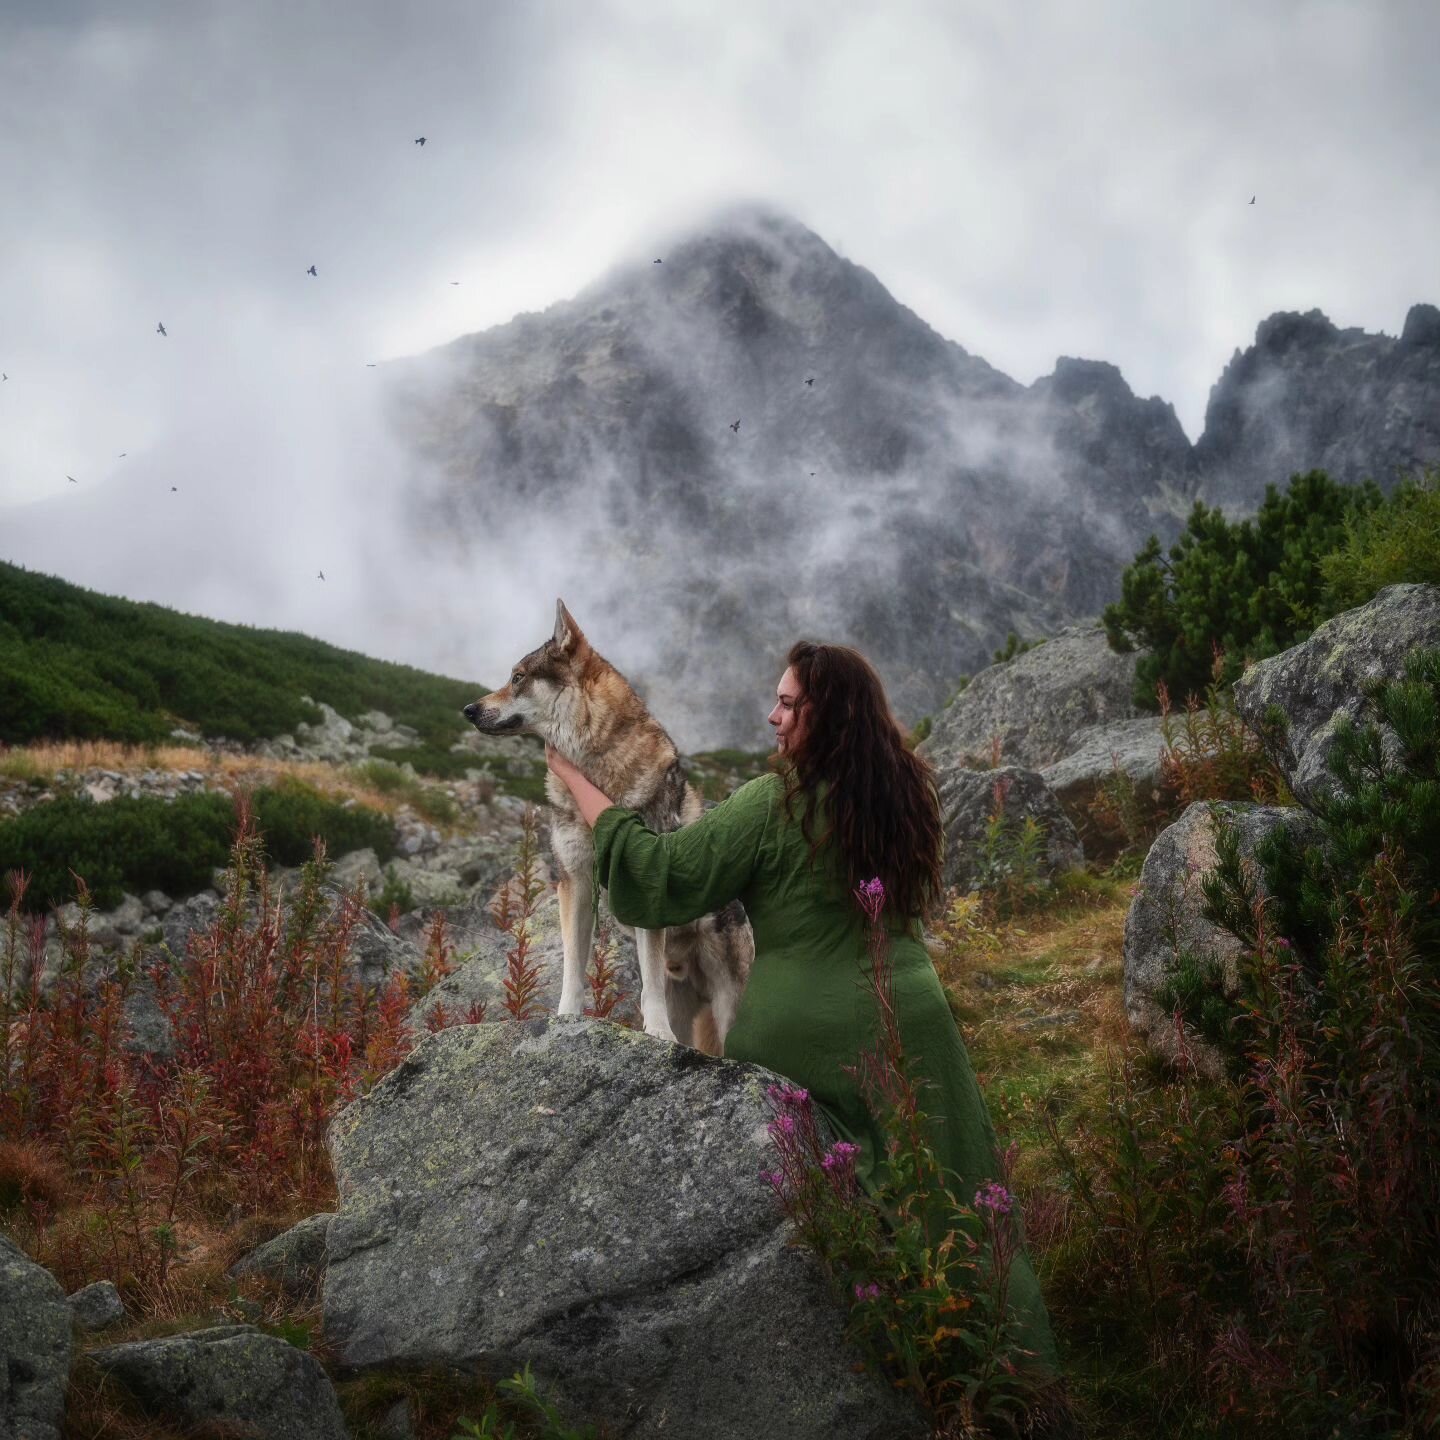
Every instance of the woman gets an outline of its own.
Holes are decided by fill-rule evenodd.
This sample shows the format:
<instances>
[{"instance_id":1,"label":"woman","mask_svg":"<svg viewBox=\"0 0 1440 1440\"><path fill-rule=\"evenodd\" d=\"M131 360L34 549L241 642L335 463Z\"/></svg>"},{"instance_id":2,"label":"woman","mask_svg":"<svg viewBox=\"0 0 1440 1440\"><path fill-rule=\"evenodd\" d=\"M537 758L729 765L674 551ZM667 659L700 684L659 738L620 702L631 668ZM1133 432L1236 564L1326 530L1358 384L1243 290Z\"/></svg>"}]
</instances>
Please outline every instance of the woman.
<instances>
[{"instance_id":1,"label":"woman","mask_svg":"<svg viewBox=\"0 0 1440 1440\"><path fill-rule=\"evenodd\" d=\"M886 1139L848 1068L875 1043L877 1030L864 916L854 891L877 876L883 883L895 1002L905 1056L922 1085L920 1096L938 1161L957 1178L955 1194L964 1202L997 1173L994 1131L952 1013L920 935L920 919L940 898L942 829L928 765L908 750L875 671L857 650L803 641L792 648L769 720L776 738L775 773L752 781L688 828L657 836L633 812L613 805L575 766L547 747L549 767L568 787L593 831L597 876L617 920L647 929L682 924L739 898L753 927L756 954L749 982L724 1048L727 1058L755 1062L808 1089L839 1137L861 1146L856 1172L871 1191ZM1053 1339L1034 1273L1023 1253L1011 1273L1010 1301L1023 1320L1023 1342L1046 1369L1055 1370Z\"/></svg>"}]
</instances>

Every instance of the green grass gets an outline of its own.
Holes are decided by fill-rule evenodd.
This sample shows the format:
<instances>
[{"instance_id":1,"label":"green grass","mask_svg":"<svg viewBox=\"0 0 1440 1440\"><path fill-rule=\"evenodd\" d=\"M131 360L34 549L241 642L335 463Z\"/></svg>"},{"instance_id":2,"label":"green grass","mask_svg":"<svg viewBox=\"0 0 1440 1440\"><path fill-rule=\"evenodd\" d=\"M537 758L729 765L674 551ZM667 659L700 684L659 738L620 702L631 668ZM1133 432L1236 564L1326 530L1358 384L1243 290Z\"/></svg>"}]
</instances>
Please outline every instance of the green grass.
<instances>
[{"instance_id":1,"label":"green grass","mask_svg":"<svg viewBox=\"0 0 1440 1440\"><path fill-rule=\"evenodd\" d=\"M305 694L351 719L376 708L419 732L417 746L391 756L431 775L460 775L474 757L451 756L448 749L464 731L460 708L490 687L371 658L295 633L212 621L154 605L116 599L0 561L0 741L14 745L40 740L105 738L134 743L160 742L178 725L205 735L248 742L294 732L300 723L319 721L319 712L300 698Z\"/></svg>"}]
</instances>

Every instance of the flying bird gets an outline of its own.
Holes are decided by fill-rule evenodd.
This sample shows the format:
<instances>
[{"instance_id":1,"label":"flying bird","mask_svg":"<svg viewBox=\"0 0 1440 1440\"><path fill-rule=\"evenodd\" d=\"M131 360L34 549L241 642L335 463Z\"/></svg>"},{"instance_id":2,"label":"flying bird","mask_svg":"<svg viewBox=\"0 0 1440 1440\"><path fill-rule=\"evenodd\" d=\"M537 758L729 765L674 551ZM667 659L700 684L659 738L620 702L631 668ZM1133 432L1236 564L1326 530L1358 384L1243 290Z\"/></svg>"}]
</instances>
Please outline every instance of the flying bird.
<instances>
[{"instance_id":1,"label":"flying bird","mask_svg":"<svg viewBox=\"0 0 1440 1440\"><path fill-rule=\"evenodd\" d=\"M325 578L322 569L318 573L318 579L324 582Z\"/></svg>"},{"instance_id":2,"label":"flying bird","mask_svg":"<svg viewBox=\"0 0 1440 1440\"><path fill-rule=\"evenodd\" d=\"M308 269L306 273L312 276L316 276L318 278L316 266L312 264Z\"/></svg>"},{"instance_id":3,"label":"flying bird","mask_svg":"<svg viewBox=\"0 0 1440 1440\"><path fill-rule=\"evenodd\" d=\"M663 263L661 258L655 258L652 263L655 264L659 264Z\"/></svg>"},{"instance_id":4,"label":"flying bird","mask_svg":"<svg viewBox=\"0 0 1440 1440\"><path fill-rule=\"evenodd\" d=\"M740 427L741 421L738 419L730 424L730 428L737 434Z\"/></svg>"},{"instance_id":5,"label":"flying bird","mask_svg":"<svg viewBox=\"0 0 1440 1440\"><path fill-rule=\"evenodd\" d=\"M1252 195L1251 199L1248 203L1252 205L1255 204L1256 196Z\"/></svg>"},{"instance_id":6,"label":"flying bird","mask_svg":"<svg viewBox=\"0 0 1440 1440\"><path fill-rule=\"evenodd\" d=\"M66 479L71 483L78 483L73 476L67 474Z\"/></svg>"},{"instance_id":7,"label":"flying bird","mask_svg":"<svg viewBox=\"0 0 1440 1440\"><path fill-rule=\"evenodd\" d=\"M116 458L126 458L127 452L119 452Z\"/></svg>"},{"instance_id":8,"label":"flying bird","mask_svg":"<svg viewBox=\"0 0 1440 1440\"><path fill-rule=\"evenodd\" d=\"M808 387L813 386L814 380L815 377L812 376L807 378L804 383Z\"/></svg>"},{"instance_id":9,"label":"flying bird","mask_svg":"<svg viewBox=\"0 0 1440 1440\"><path fill-rule=\"evenodd\" d=\"M422 136L414 139L414 144L423 147L426 143L426 136Z\"/></svg>"},{"instance_id":10,"label":"flying bird","mask_svg":"<svg viewBox=\"0 0 1440 1440\"><path fill-rule=\"evenodd\" d=\"M457 280L453 280L449 283L453 286L458 286L462 283Z\"/></svg>"},{"instance_id":11,"label":"flying bird","mask_svg":"<svg viewBox=\"0 0 1440 1440\"><path fill-rule=\"evenodd\" d=\"M4 373L0 373L0 380L8 381L8 374Z\"/></svg>"},{"instance_id":12,"label":"flying bird","mask_svg":"<svg viewBox=\"0 0 1440 1440\"><path fill-rule=\"evenodd\" d=\"M178 487L172 485L170 488L170 493L178 493Z\"/></svg>"},{"instance_id":13,"label":"flying bird","mask_svg":"<svg viewBox=\"0 0 1440 1440\"><path fill-rule=\"evenodd\" d=\"M366 362L366 368L376 368L376 362Z\"/></svg>"},{"instance_id":14,"label":"flying bird","mask_svg":"<svg viewBox=\"0 0 1440 1440\"><path fill-rule=\"evenodd\" d=\"M157 326L157 333L162 336L167 336L168 333L162 321Z\"/></svg>"}]
</instances>

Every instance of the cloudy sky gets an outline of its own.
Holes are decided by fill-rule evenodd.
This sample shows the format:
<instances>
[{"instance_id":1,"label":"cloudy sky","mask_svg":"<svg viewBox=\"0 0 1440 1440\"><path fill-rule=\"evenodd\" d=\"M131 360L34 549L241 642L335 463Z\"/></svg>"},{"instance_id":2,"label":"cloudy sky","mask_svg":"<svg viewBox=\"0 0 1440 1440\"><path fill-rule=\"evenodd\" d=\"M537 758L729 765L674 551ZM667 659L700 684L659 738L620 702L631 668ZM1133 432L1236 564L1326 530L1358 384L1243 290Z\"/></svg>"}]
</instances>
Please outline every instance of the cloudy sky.
<instances>
[{"instance_id":1,"label":"cloudy sky","mask_svg":"<svg viewBox=\"0 0 1440 1440\"><path fill-rule=\"evenodd\" d=\"M1114 361L1137 393L1170 399L1193 440L1220 368L1271 311L1319 306L1338 324L1397 334L1412 302L1440 302L1440 121L1431 56L1440 52L1440 9L1429 0L1273 0L1269 3L910 0L818 6L811 0L443 0L433 3L8 0L0 8L0 395L0 556L101 588L222 618L279 625L472 676L485 656L439 650L416 634L403 583L370 562L385 544L403 473L373 415L366 362L414 353L558 300L726 201L765 200L793 214L946 335L1025 384L1048 373L1060 354Z\"/></svg>"}]
</instances>

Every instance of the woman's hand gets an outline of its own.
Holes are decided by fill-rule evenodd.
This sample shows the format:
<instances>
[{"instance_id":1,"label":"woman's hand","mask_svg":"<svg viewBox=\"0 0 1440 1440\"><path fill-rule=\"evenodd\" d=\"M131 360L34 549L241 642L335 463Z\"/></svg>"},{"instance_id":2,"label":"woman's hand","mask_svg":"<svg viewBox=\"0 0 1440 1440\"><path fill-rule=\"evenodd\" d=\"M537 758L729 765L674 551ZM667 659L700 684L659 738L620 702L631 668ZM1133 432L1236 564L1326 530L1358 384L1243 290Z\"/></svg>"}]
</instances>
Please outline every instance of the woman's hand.
<instances>
[{"instance_id":1,"label":"woman's hand","mask_svg":"<svg viewBox=\"0 0 1440 1440\"><path fill-rule=\"evenodd\" d=\"M545 752L547 766L567 787L586 822L593 827L598 816L611 806L612 801L591 782L576 765L547 742Z\"/></svg>"},{"instance_id":2,"label":"woman's hand","mask_svg":"<svg viewBox=\"0 0 1440 1440\"><path fill-rule=\"evenodd\" d=\"M548 741L545 745L545 757L548 768L573 791L573 780L577 777L583 778L581 771L552 745Z\"/></svg>"}]
</instances>

